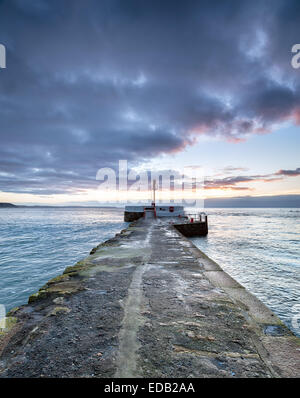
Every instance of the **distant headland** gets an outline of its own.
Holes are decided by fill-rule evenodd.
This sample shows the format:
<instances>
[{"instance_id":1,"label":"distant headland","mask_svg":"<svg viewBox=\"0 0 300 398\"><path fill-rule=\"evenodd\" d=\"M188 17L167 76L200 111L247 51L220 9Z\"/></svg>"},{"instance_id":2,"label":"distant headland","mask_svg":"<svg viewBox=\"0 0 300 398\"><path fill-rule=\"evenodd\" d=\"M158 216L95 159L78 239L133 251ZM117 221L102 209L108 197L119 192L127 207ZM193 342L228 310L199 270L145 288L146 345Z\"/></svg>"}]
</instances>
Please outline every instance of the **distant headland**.
<instances>
[{"instance_id":1,"label":"distant headland","mask_svg":"<svg viewBox=\"0 0 300 398\"><path fill-rule=\"evenodd\" d=\"M300 208L300 194L290 194L288 195L262 196L251 196L220 198L205 198L205 208ZM25 204L16 205L11 203L0 202L0 208L119 208L123 206L120 204L112 203L108 206L94 201L92 202L87 202L83 205L76 203L71 203L63 205Z\"/></svg>"},{"instance_id":2,"label":"distant headland","mask_svg":"<svg viewBox=\"0 0 300 398\"><path fill-rule=\"evenodd\" d=\"M6 208L19 207L15 205L10 203L4 203L0 202L0 208Z\"/></svg>"}]
</instances>

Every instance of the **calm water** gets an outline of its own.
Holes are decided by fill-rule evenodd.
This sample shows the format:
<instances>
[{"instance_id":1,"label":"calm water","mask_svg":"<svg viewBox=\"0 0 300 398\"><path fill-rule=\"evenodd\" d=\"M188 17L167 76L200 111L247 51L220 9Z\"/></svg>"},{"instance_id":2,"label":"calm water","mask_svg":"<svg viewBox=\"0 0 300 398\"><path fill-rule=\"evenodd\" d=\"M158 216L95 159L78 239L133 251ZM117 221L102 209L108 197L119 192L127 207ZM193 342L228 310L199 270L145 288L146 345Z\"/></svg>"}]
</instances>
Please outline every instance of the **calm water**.
<instances>
[{"instance_id":1,"label":"calm water","mask_svg":"<svg viewBox=\"0 0 300 398\"><path fill-rule=\"evenodd\" d=\"M0 209L0 304L4 304L7 310L27 302L28 296L37 291L45 282L61 273L68 266L72 265L89 254L92 248L103 241L112 237L129 223L123 223L123 211L118 209L80 208L66 208L22 209Z\"/></svg>"},{"instance_id":2,"label":"calm water","mask_svg":"<svg viewBox=\"0 0 300 398\"><path fill-rule=\"evenodd\" d=\"M300 283L299 234L300 210L294 209L206 209L209 216L209 235L205 238L194 238L193 242L209 256L221 265L225 270L266 304L290 327L300 336L300 330L294 329L291 324L292 317L300 313ZM0 304L4 304L8 310L15 306L26 303L29 295L37 291L46 281L59 274L68 266L72 265L87 255L95 245L111 237L127 225L123 220L123 213L122 209L72 208L46 209L0 209Z\"/></svg>"},{"instance_id":3,"label":"calm water","mask_svg":"<svg viewBox=\"0 0 300 398\"><path fill-rule=\"evenodd\" d=\"M292 326L292 317L297 325L295 317L300 314L300 209L206 209L209 222L209 235L204 238L192 238L193 243L219 264L223 269L255 295L278 315L296 334L300 336L300 328Z\"/></svg>"}]
</instances>

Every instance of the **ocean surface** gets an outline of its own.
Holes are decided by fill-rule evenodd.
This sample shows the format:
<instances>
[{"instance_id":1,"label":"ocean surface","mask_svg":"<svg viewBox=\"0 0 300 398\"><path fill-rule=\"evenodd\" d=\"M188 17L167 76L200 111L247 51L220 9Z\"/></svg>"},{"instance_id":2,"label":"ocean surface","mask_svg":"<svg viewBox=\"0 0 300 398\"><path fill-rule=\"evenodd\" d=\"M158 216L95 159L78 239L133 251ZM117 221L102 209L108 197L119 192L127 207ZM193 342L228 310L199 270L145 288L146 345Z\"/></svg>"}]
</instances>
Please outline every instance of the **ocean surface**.
<instances>
[{"instance_id":1,"label":"ocean surface","mask_svg":"<svg viewBox=\"0 0 300 398\"><path fill-rule=\"evenodd\" d=\"M300 299L300 209L207 209L209 224L209 233L207 237L191 239L195 244L210 257L221 265L221 267L274 311L294 332L300 336ZM38 290L45 282L63 272L66 267L72 265L89 254L90 250L101 242L110 238L129 224L123 222L123 209L83 208L25 208L9 209L0 209L0 304L4 304L7 311L16 306L26 303L30 295Z\"/></svg>"},{"instance_id":2,"label":"ocean surface","mask_svg":"<svg viewBox=\"0 0 300 398\"><path fill-rule=\"evenodd\" d=\"M83 208L17 208L11 209L5 208L0 210L0 304L4 304L7 311L16 306L26 303L29 296L37 291L50 279L62 273L67 266L71 266L88 255L93 247L110 238L128 225L128 223L123 222L123 211L119 209Z\"/></svg>"}]
</instances>

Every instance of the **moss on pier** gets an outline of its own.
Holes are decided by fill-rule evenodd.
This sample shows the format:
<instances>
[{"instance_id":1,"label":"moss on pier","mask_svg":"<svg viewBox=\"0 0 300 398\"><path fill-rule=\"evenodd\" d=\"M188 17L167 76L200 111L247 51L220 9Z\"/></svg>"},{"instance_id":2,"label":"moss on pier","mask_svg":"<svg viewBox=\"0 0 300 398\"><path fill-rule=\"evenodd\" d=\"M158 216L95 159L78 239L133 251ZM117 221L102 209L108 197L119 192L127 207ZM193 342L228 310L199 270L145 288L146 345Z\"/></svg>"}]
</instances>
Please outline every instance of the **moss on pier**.
<instances>
[{"instance_id":1,"label":"moss on pier","mask_svg":"<svg viewBox=\"0 0 300 398\"><path fill-rule=\"evenodd\" d=\"M90 255L86 258L82 260L77 262L75 265L67 267L61 275L55 277L50 280L37 292L31 295L28 300L28 304L31 304L37 301L42 300L54 294L63 295L71 294L79 291L84 289L81 279L89 275L89 270L96 267L96 264L93 263L93 260L100 257L102 255L106 255L107 253L106 249L114 249L118 245L115 240L115 238L106 241L100 244L91 251ZM121 232L125 235L125 230ZM75 277L79 277L76 280Z\"/></svg>"},{"instance_id":2,"label":"moss on pier","mask_svg":"<svg viewBox=\"0 0 300 398\"><path fill-rule=\"evenodd\" d=\"M44 299L54 294L61 295L67 295L84 290L84 288L80 283L76 282L70 282L66 282L54 283L47 287L49 285L44 285L48 288L43 288L41 289L36 293L30 296L28 302L30 304L38 300Z\"/></svg>"},{"instance_id":3,"label":"moss on pier","mask_svg":"<svg viewBox=\"0 0 300 398\"><path fill-rule=\"evenodd\" d=\"M64 306L57 306L59 307L55 307L49 314L49 316L55 316L59 314L65 314L70 312L71 311L68 307Z\"/></svg>"},{"instance_id":4,"label":"moss on pier","mask_svg":"<svg viewBox=\"0 0 300 398\"><path fill-rule=\"evenodd\" d=\"M4 329L0 329L0 337L3 336L10 331L11 331L16 324L17 323L17 319L16 317L8 316L5 319L5 327Z\"/></svg>"},{"instance_id":5,"label":"moss on pier","mask_svg":"<svg viewBox=\"0 0 300 398\"><path fill-rule=\"evenodd\" d=\"M87 268L90 265L88 265L86 260L82 260L78 262L73 266L70 266L65 269L62 275L69 276L67 275L72 276L78 275L79 272Z\"/></svg>"}]
</instances>

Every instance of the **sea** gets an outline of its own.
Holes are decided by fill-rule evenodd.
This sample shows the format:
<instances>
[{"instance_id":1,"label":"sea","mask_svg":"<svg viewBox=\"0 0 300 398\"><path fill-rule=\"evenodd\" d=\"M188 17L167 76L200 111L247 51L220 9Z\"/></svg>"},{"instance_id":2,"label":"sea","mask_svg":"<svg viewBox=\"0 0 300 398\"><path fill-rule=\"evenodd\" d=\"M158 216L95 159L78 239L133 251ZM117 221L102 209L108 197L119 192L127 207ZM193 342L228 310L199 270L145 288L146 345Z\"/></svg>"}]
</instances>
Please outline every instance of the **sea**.
<instances>
[{"instance_id":1,"label":"sea","mask_svg":"<svg viewBox=\"0 0 300 398\"><path fill-rule=\"evenodd\" d=\"M300 335L300 209L210 209L205 210L208 216L209 230L207 237L192 238L193 243L201 250L220 265L224 270L273 310L294 333ZM62 273L66 267L74 264L89 254L90 250L98 244L112 237L129 224L123 221L123 208L79 208L73 207L25 208L0 208L0 304L5 306L6 311L26 303L29 296L37 291L48 280Z\"/></svg>"}]
</instances>

